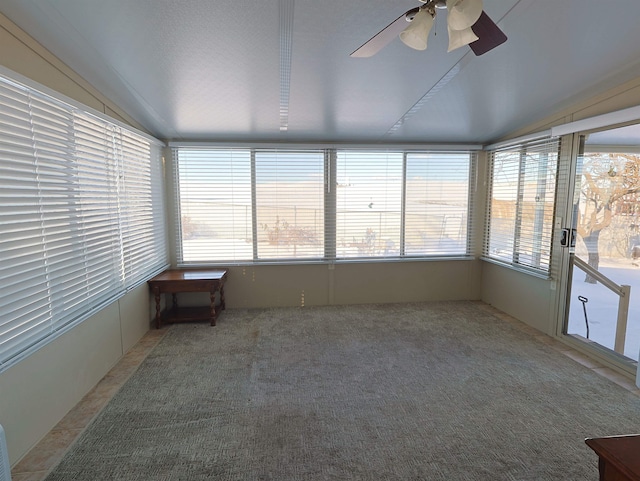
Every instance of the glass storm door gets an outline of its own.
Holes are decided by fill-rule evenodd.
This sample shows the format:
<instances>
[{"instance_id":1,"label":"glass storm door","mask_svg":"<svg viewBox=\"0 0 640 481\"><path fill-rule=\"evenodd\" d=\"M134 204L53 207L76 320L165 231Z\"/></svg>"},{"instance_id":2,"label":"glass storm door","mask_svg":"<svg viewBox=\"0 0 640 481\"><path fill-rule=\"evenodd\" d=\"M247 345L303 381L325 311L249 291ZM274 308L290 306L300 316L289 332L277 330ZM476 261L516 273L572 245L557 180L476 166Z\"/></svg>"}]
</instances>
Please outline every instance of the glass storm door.
<instances>
[{"instance_id":1,"label":"glass storm door","mask_svg":"<svg viewBox=\"0 0 640 481\"><path fill-rule=\"evenodd\" d=\"M561 244L569 253L565 316L563 330L565 334L581 340L628 365L633 365L638 359L640 348L640 127L635 125L581 136L578 149L573 198L570 207L571 226L562 230Z\"/></svg>"}]
</instances>

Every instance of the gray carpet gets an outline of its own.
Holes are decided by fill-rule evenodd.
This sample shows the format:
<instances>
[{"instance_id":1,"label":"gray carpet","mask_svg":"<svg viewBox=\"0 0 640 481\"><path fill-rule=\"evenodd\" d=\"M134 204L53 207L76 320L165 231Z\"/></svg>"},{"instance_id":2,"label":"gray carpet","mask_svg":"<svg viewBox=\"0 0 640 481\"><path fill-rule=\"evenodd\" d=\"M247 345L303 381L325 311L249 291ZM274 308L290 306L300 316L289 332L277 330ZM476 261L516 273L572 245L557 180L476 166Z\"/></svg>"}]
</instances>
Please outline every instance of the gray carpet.
<instances>
[{"instance_id":1,"label":"gray carpet","mask_svg":"<svg viewBox=\"0 0 640 481\"><path fill-rule=\"evenodd\" d=\"M597 480L597 457L584 443L584 437L640 432L640 398L585 368L469 301L339 307L226 310L215 328L205 324L176 324L72 447L46 480L444 480Z\"/></svg>"}]
</instances>

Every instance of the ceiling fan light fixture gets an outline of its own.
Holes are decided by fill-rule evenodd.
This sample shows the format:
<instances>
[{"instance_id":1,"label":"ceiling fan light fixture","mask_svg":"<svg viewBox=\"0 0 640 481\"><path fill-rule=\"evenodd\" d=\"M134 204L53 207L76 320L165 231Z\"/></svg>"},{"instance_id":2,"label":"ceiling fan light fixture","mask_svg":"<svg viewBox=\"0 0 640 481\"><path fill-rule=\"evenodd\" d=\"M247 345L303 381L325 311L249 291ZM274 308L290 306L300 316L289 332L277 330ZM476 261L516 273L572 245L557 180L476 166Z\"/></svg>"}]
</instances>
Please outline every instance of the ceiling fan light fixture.
<instances>
[{"instance_id":1,"label":"ceiling fan light fixture","mask_svg":"<svg viewBox=\"0 0 640 481\"><path fill-rule=\"evenodd\" d=\"M447 26L450 38L448 52L464 45L469 45L474 54L478 56L492 50L506 41L507 37L483 10L483 0L419 0L423 5L407 10L349 55L353 57L370 57L374 55L399 35L402 42L411 48L418 50L426 50L429 32L433 28L434 18L438 10L447 9Z\"/></svg>"},{"instance_id":2,"label":"ceiling fan light fixture","mask_svg":"<svg viewBox=\"0 0 640 481\"><path fill-rule=\"evenodd\" d=\"M483 10L483 4L482 0L447 0L446 3L448 12L447 23L450 30L464 30L469 28L477 22L481 15Z\"/></svg>"},{"instance_id":3,"label":"ceiling fan light fixture","mask_svg":"<svg viewBox=\"0 0 640 481\"><path fill-rule=\"evenodd\" d=\"M427 42L429 34L434 22L434 17L426 8L420 8L407 28L401 32L399 36L402 42L411 48L418 50L425 50L427 47Z\"/></svg>"},{"instance_id":4,"label":"ceiling fan light fixture","mask_svg":"<svg viewBox=\"0 0 640 481\"><path fill-rule=\"evenodd\" d=\"M449 43L447 52L450 52L456 49L469 44L479 39L479 38L473 31L470 27L466 29L462 30L452 30L448 25L448 31Z\"/></svg>"}]
</instances>

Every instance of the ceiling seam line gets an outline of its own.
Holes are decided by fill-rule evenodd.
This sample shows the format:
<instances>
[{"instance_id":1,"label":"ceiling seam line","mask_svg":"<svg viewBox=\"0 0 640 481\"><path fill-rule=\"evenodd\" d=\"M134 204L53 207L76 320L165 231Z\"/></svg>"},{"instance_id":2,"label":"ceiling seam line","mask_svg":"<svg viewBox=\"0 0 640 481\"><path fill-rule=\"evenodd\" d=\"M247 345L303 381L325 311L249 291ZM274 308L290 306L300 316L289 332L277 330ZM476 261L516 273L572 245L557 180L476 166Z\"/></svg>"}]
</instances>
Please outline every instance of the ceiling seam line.
<instances>
[{"instance_id":1,"label":"ceiling seam line","mask_svg":"<svg viewBox=\"0 0 640 481\"><path fill-rule=\"evenodd\" d=\"M289 120L289 106L291 75L293 29L294 7L294 0L279 0L279 34L280 85L280 98L279 107L280 131L284 132L288 130Z\"/></svg>"},{"instance_id":2,"label":"ceiling seam line","mask_svg":"<svg viewBox=\"0 0 640 481\"><path fill-rule=\"evenodd\" d=\"M406 112L395 123L384 135L387 136L394 134L401 126L421 109L427 101L428 101L450 82L471 60L471 51L469 51L442 77Z\"/></svg>"}]
</instances>

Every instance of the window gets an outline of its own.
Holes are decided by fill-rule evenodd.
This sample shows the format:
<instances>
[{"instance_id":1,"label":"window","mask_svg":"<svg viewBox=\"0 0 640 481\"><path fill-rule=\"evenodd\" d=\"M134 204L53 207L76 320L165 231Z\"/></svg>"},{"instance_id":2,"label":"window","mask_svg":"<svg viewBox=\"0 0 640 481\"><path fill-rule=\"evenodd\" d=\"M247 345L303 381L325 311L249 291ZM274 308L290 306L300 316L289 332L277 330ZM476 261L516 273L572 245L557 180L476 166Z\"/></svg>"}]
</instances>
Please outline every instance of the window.
<instances>
[{"instance_id":1,"label":"window","mask_svg":"<svg viewBox=\"0 0 640 481\"><path fill-rule=\"evenodd\" d=\"M474 156L467 152L418 152L333 149L319 150L241 148L233 149L172 145L177 198L178 265L213 263L278 261L291 262L322 260L454 256L465 256L471 254L469 216Z\"/></svg>"},{"instance_id":2,"label":"window","mask_svg":"<svg viewBox=\"0 0 640 481\"><path fill-rule=\"evenodd\" d=\"M287 259L322 258L324 254L324 170L325 160L323 151L292 151L288 152L260 150L255 152L255 186L257 237L257 259Z\"/></svg>"},{"instance_id":3,"label":"window","mask_svg":"<svg viewBox=\"0 0 640 481\"><path fill-rule=\"evenodd\" d=\"M0 174L4 182L0 195L0 221L2 228L0 239L0 278L3 288L0 294L0 366L5 367L31 348L85 318L105 303L114 299L165 265L167 257L163 217L161 161L159 143L34 89L0 76Z\"/></svg>"},{"instance_id":4,"label":"window","mask_svg":"<svg viewBox=\"0 0 640 481\"><path fill-rule=\"evenodd\" d=\"M401 247L401 229L403 174L403 152L337 151L336 226L336 258L365 257L380 257L399 256Z\"/></svg>"},{"instance_id":5,"label":"window","mask_svg":"<svg viewBox=\"0 0 640 481\"><path fill-rule=\"evenodd\" d=\"M550 268L555 192L558 162L559 143L558 139L545 139L490 152L489 156L490 168L490 191L487 210L487 232L485 239L484 253L488 258L518 266L548 273Z\"/></svg>"},{"instance_id":6,"label":"window","mask_svg":"<svg viewBox=\"0 0 640 481\"><path fill-rule=\"evenodd\" d=\"M405 254L410 256L429 255L468 255L468 239L471 233L469 214L471 204L470 197L470 185L469 181L472 171L468 153L408 153L406 167L405 234Z\"/></svg>"},{"instance_id":7,"label":"window","mask_svg":"<svg viewBox=\"0 0 640 481\"><path fill-rule=\"evenodd\" d=\"M179 237L178 244L178 258L181 263L204 263L216 261L239 261L253 258L253 213L251 180L252 176L251 161L251 151L244 149L186 149L174 149L174 161L178 208L176 212Z\"/></svg>"}]
</instances>

